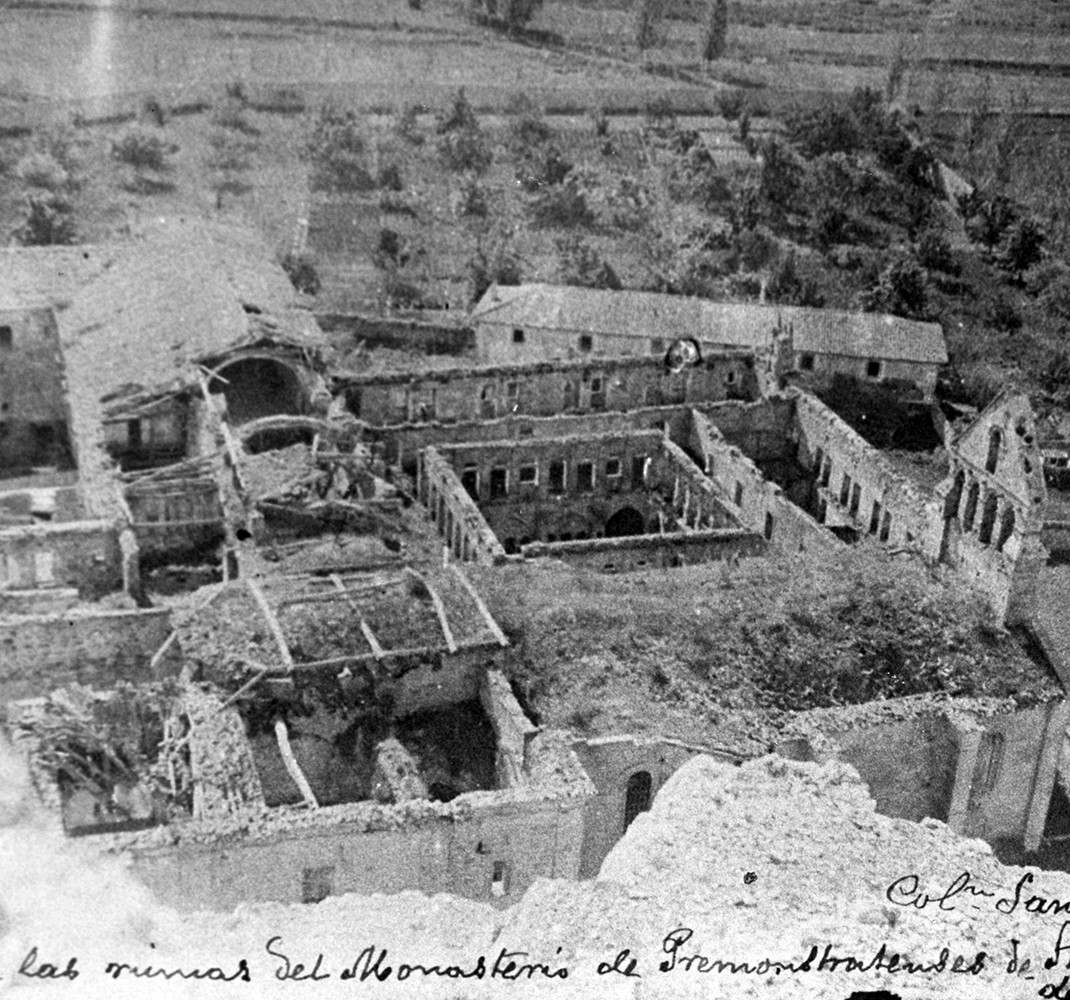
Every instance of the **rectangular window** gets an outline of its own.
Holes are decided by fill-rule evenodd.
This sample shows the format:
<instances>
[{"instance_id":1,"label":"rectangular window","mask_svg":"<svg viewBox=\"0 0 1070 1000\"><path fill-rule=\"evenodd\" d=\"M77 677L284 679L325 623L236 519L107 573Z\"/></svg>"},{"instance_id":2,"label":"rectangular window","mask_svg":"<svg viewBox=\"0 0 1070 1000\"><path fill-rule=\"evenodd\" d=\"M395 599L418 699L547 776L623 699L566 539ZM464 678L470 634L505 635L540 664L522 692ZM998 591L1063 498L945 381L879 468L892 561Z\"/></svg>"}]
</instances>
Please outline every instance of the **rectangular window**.
<instances>
[{"instance_id":1,"label":"rectangular window","mask_svg":"<svg viewBox=\"0 0 1070 1000\"><path fill-rule=\"evenodd\" d=\"M463 486L473 500L479 501L479 475L477 467L468 467L462 472L461 481Z\"/></svg>"},{"instance_id":2,"label":"rectangular window","mask_svg":"<svg viewBox=\"0 0 1070 1000\"><path fill-rule=\"evenodd\" d=\"M579 335L579 350L584 353L590 353L593 348L593 340L591 335L585 335Z\"/></svg>"},{"instance_id":3,"label":"rectangular window","mask_svg":"<svg viewBox=\"0 0 1070 1000\"><path fill-rule=\"evenodd\" d=\"M661 356L664 353L666 349L664 340L660 338L654 338L650 340L650 354Z\"/></svg>"},{"instance_id":4,"label":"rectangular window","mask_svg":"<svg viewBox=\"0 0 1070 1000\"><path fill-rule=\"evenodd\" d=\"M619 458L611 458L606 461L605 470L605 474L607 478L619 477L621 474L621 464Z\"/></svg>"},{"instance_id":5,"label":"rectangular window","mask_svg":"<svg viewBox=\"0 0 1070 1000\"><path fill-rule=\"evenodd\" d=\"M867 362L866 369L866 376L872 378L879 378L881 373L881 361L874 359L872 359Z\"/></svg>"},{"instance_id":6,"label":"rectangular window","mask_svg":"<svg viewBox=\"0 0 1070 1000\"><path fill-rule=\"evenodd\" d=\"M881 511L881 505L879 501L873 501L871 517L868 532L870 534L877 534L879 530Z\"/></svg>"},{"instance_id":7,"label":"rectangular window","mask_svg":"<svg viewBox=\"0 0 1070 1000\"><path fill-rule=\"evenodd\" d=\"M588 493L593 491L594 487L594 467L592 462L580 462L577 466L577 487L578 491Z\"/></svg>"},{"instance_id":8,"label":"rectangular window","mask_svg":"<svg viewBox=\"0 0 1070 1000\"><path fill-rule=\"evenodd\" d=\"M504 468L492 468L490 474L490 480L489 482L491 499L498 499L506 496L507 492L507 470Z\"/></svg>"},{"instance_id":9,"label":"rectangular window","mask_svg":"<svg viewBox=\"0 0 1070 1000\"><path fill-rule=\"evenodd\" d=\"M12 327L5 325L0 327L0 349L5 350L12 350L14 345L13 342L13 332Z\"/></svg>"},{"instance_id":10,"label":"rectangular window","mask_svg":"<svg viewBox=\"0 0 1070 1000\"><path fill-rule=\"evenodd\" d=\"M733 501L737 507L741 506L743 501L744 491L742 483L737 481L735 485Z\"/></svg>"},{"instance_id":11,"label":"rectangular window","mask_svg":"<svg viewBox=\"0 0 1070 1000\"><path fill-rule=\"evenodd\" d=\"M774 519L771 513L767 512L765 515L764 524L764 536L767 541L771 541L774 533Z\"/></svg>"},{"instance_id":12,"label":"rectangular window","mask_svg":"<svg viewBox=\"0 0 1070 1000\"><path fill-rule=\"evenodd\" d=\"M736 379L736 371L730 370L726 375L725 381L727 385L731 385L735 383Z\"/></svg>"},{"instance_id":13,"label":"rectangular window","mask_svg":"<svg viewBox=\"0 0 1070 1000\"><path fill-rule=\"evenodd\" d=\"M647 460L646 456L634 456L632 459L632 481L633 487L640 487L646 484L646 478Z\"/></svg>"},{"instance_id":14,"label":"rectangular window","mask_svg":"<svg viewBox=\"0 0 1070 1000\"><path fill-rule=\"evenodd\" d=\"M492 897L501 897L508 894L508 872L506 863L503 861L494 861L492 869L490 892Z\"/></svg>"},{"instance_id":15,"label":"rectangular window","mask_svg":"<svg viewBox=\"0 0 1070 1000\"><path fill-rule=\"evenodd\" d=\"M537 483L537 466L533 465L519 467L519 483L526 485L532 485Z\"/></svg>"},{"instance_id":16,"label":"rectangular window","mask_svg":"<svg viewBox=\"0 0 1070 1000\"><path fill-rule=\"evenodd\" d=\"M549 481L548 488L550 493L555 494L560 494L564 492L565 488L565 464L561 461L552 461L549 467Z\"/></svg>"},{"instance_id":17,"label":"rectangular window","mask_svg":"<svg viewBox=\"0 0 1070 1000\"><path fill-rule=\"evenodd\" d=\"M515 344L521 344L525 342L525 331L521 328L514 328L512 332L512 342Z\"/></svg>"},{"instance_id":18,"label":"rectangular window","mask_svg":"<svg viewBox=\"0 0 1070 1000\"><path fill-rule=\"evenodd\" d=\"M590 384L591 393L597 393L602 391L603 385L603 379L599 376L591 377Z\"/></svg>"},{"instance_id":19,"label":"rectangular window","mask_svg":"<svg viewBox=\"0 0 1070 1000\"><path fill-rule=\"evenodd\" d=\"M808 353L800 355L799 366L802 371L810 371L814 369L815 358L813 354Z\"/></svg>"},{"instance_id":20,"label":"rectangular window","mask_svg":"<svg viewBox=\"0 0 1070 1000\"><path fill-rule=\"evenodd\" d=\"M334 893L334 866L322 866L305 868L302 875L302 903L318 903Z\"/></svg>"},{"instance_id":21,"label":"rectangular window","mask_svg":"<svg viewBox=\"0 0 1070 1000\"><path fill-rule=\"evenodd\" d=\"M852 489L849 511L851 517L857 516L859 511L861 498L861 489L859 485L855 484Z\"/></svg>"},{"instance_id":22,"label":"rectangular window","mask_svg":"<svg viewBox=\"0 0 1070 1000\"><path fill-rule=\"evenodd\" d=\"M851 483L852 483L850 475L845 473L842 480L839 498L839 502L842 506L846 506L850 497L851 487Z\"/></svg>"},{"instance_id":23,"label":"rectangular window","mask_svg":"<svg viewBox=\"0 0 1070 1000\"><path fill-rule=\"evenodd\" d=\"M519 394L519 385L516 381L507 383L507 397L511 399L517 398Z\"/></svg>"}]
</instances>

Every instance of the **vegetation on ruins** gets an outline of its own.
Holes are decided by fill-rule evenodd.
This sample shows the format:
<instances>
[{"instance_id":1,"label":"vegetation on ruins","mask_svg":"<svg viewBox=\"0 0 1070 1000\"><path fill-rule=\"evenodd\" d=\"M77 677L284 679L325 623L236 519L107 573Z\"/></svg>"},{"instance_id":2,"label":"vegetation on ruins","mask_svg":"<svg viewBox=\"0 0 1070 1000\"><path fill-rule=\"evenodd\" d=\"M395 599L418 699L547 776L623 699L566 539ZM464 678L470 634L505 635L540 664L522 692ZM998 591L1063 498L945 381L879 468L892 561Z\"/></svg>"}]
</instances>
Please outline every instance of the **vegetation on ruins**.
<instances>
[{"instance_id":1,"label":"vegetation on ruins","mask_svg":"<svg viewBox=\"0 0 1070 1000\"><path fill-rule=\"evenodd\" d=\"M98 801L100 808L120 819L131 819L131 806L122 792L141 788L151 801L143 809L162 821L174 814L188 812L192 804L192 787L184 725L175 713L180 690L174 681L157 684L132 685L122 682L104 695L78 685L57 689L44 698L31 718L20 720L15 732L31 738L33 763L59 783L60 791L88 790Z\"/></svg>"}]
</instances>

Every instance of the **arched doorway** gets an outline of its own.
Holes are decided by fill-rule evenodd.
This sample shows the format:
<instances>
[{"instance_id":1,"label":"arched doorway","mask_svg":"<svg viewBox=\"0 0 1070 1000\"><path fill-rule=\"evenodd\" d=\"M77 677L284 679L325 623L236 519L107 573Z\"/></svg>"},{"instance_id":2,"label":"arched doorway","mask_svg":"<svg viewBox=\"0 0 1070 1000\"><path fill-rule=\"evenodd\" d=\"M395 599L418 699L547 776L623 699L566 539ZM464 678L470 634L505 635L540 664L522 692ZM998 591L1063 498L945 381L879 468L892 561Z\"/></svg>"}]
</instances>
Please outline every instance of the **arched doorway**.
<instances>
[{"instance_id":1,"label":"arched doorway","mask_svg":"<svg viewBox=\"0 0 1070 1000\"><path fill-rule=\"evenodd\" d=\"M606 521L604 534L606 538L620 537L644 534L645 524L643 516L634 508L626 506L620 509Z\"/></svg>"},{"instance_id":2,"label":"arched doorway","mask_svg":"<svg viewBox=\"0 0 1070 1000\"><path fill-rule=\"evenodd\" d=\"M631 775L627 784L625 801L624 830L628 828L633 821L640 813L649 810L652 786L652 781L650 773L646 771L640 771Z\"/></svg>"},{"instance_id":3,"label":"arched doorway","mask_svg":"<svg viewBox=\"0 0 1070 1000\"><path fill-rule=\"evenodd\" d=\"M303 412L303 395L300 381L295 371L287 365L270 358L242 358L223 366L217 372L218 378L213 379L209 387L211 392L222 392L226 400L228 421L233 424L241 424L257 418L278 414L299 414Z\"/></svg>"}]
</instances>

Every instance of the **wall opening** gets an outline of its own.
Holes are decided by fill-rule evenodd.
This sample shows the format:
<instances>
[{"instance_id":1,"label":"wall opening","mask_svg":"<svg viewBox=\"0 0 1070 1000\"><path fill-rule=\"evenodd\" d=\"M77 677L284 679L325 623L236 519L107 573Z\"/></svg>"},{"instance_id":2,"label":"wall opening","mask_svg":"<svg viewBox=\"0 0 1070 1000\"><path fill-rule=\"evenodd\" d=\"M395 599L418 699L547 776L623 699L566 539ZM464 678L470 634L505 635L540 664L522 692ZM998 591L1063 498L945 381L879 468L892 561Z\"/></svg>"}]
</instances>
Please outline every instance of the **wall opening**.
<instances>
[{"instance_id":1,"label":"wall opening","mask_svg":"<svg viewBox=\"0 0 1070 1000\"><path fill-rule=\"evenodd\" d=\"M992 492L986 499L978 535L979 542L986 545L991 542L998 509L998 497Z\"/></svg>"},{"instance_id":2,"label":"wall opening","mask_svg":"<svg viewBox=\"0 0 1070 1000\"><path fill-rule=\"evenodd\" d=\"M979 498L979 483L973 482L970 486L967 495L966 505L963 515L963 529L967 531L971 530L976 516L976 512Z\"/></svg>"},{"instance_id":3,"label":"wall opening","mask_svg":"<svg viewBox=\"0 0 1070 1000\"><path fill-rule=\"evenodd\" d=\"M652 786L652 779L650 773L645 770L632 774L627 783L625 799L625 809L623 827L625 831L640 813L649 810Z\"/></svg>"},{"instance_id":4,"label":"wall opening","mask_svg":"<svg viewBox=\"0 0 1070 1000\"><path fill-rule=\"evenodd\" d=\"M1000 451L1002 443L1002 432L997 428L990 429L987 459L986 457L985 471L989 473L995 473L997 468Z\"/></svg>"},{"instance_id":5,"label":"wall opening","mask_svg":"<svg viewBox=\"0 0 1070 1000\"><path fill-rule=\"evenodd\" d=\"M1001 521L1000 531L996 547L998 551L1002 551L1014 532L1016 517L1013 507L1008 507L1004 512Z\"/></svg>"},{"instance_id":6,"label":"wall opening","mask_svg":"<svg viewBox=\"0 0 1070 1000\"><path fill-rule=\"evenodd\" d=\"M265 358L243 358L222 366L209 384L210 392L223 394L226 402L228 420L235 425L263 417L278 414L298 415L304 411L303 395L300 379L292 368L276 360Z\"/></svg>"},{"instance_id":7,"label":"wall opening","mask_svg":"<svg viewBox=\"0 0 1070 1000\"><path fill-rule=\"evenodd\" d=\"M318 903L334 893L334 879L335 871L334 866L306 867L302 875L302 903Z\"/></svg>"},{"instance_id":8,"label":"wall opening","mask_svg":"<svg viewBox=\"0 0 1070 1000\"><path fill-rule=\"evenodd\" d=\"M609 538L630 536L643 534L645 525L643 516L634 508L625 506L609 518L606 522L604 531L605 537Z\"/></svg>"},{"instance_id":9,"label":"wall opening","mask_svg":"<svg viewBox=\"0 0 1070 1000\"><path fill-rule=\"evenodd\" d=\"M503 861L494 861L492 869L490 891L491 897L502 897L508 894L508 865Z\"/></svg>"}]
</instances>

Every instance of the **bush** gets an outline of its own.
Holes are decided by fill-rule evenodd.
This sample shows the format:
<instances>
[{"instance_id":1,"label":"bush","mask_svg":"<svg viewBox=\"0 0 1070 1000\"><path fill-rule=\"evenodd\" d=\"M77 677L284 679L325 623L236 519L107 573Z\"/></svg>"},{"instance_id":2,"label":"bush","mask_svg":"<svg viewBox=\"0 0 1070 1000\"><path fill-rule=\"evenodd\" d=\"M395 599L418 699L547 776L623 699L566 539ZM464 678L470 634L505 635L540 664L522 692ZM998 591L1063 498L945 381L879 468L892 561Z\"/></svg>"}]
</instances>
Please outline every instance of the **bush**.
<instances>
[{"instance_id":1,"label":"bush","mask_svg":"<svg viewBox=\"0 0 1070 1000\"><path fill-rule=\"evenodd\" d=\"M510 102L507 111L511 118L509 129L509 144L514 151L522 154L549 141L554 136L554 131L546 122L540 109L525 95L520 94Z\"/></svg>"},{"instance_id":2,"label":"bush","mask_svg":"<svg viewBox=\"0 0 1070 1000\"><path fill-rule=\"evenodd\" d=\"M15 168L15 175L26 184L50 191L57 192L68 187L71 177L59 161L48 153L38 152L26 155L19 160Z\"/></svg>"},{"instance_id":3,"label":"bush","mask_svg":"<svg viewBox=\"0 0 1070 1000\"><path fill-rule=\"evenodd\" d=\"M586 193L576 172L571 171L563 184L549 188L537 195L531 206L534 218L539 224L547 226L583 226L588 227L594 224L595 218L588 204Z\"/></svg>"},{"instance_id":4,"label":"bush","mask_svg":"<svg viewBox=\"0 0 1070 1000\"><path fill-rule=\"evenodd\" d=\"M154 131L140 126L133 126L112 144L112 154L115 159L138 170L145 170L161 173L168 171L171 167L169 156L177 148L167 143Z\"/></svg>"},{"instance_id":5,"label":"bush","mask_svg":"<svg viewBox=\"0 0 1070 1000\"><path fill-rule=\"evenodd\" d=\"M448 113L440 116L436 124L436 132L439 136L438 145L439 154L449 169L459 172L485 173L493 161L493 154L488 141L464 92L464 88L460 88Z\"/></svg>"},{"instance_id":6,"label":"bush","mask_svg":"<svg viewBox=\"0 0 1070 1000\"><path fill-rule=\"evenodd\" d=\"M286 255L281 263L294 288L301 293L314 296L318 294L322 286L318 271L312 258L306 254L296 254L291 252Z\"/></svg>"},{"instance_id":7,"label":"bush","mask_svg":"<svg viewBox=\"0 0 1070 1000\"><path fill-rule=\"evenodd\" d=\"M558 256L558 278L563 284L591 288L620 290L622 286L619 278L614 270L588 242L578 235L574 234L554 240Z\"/></svg>"},{"instance_id":8,"label":"bush","mask_svg":"<svg viewBox=\"0 0 1070 1000\"><path fill-rule=\"evenodd\" d=\"M766 285L766 295L769 301L779 304L805 306L819 308L824 306L825 298L814 275L803 275L795 251L789 251L779 256L772 269Z\"/></svg>"},{"instance_id":9,"label":"bush","mask_svg":"<svg viewBox=\"0 0 1070 1000\"><path fill-rule=\"evenodd\" d=\"M366 144L359 118L353 111L329 103L320 108L304 146L303 154L313 165L311 184L314 189L355 192L375 189L375 181L365 166Z\"/></svg>"},{"instance_id":10,"label":"bush","mask_svg":"<svg viewBox=\"0 0 1070 1000\"><path fill-rule=\"evenodd\" d=\"M952 252L949 242L940 230L933 228L928 228L921 232L915 246L915 255L922 266L931 271L936 271L952 275L958 274L961 270Z\"/></svg>"},{"instance_id":11,"label":"bush","mask_svg":"<svg viewBox=\"0 0 1070 1000\"><path fill-rule=\"evenodd\" d=\"M1038 264L1043 258L1043 248L1046 237L1044 232L1036 221L1028 217L1012 223L1004 235L997 254L997 260L1000 266L1020 279L1023 273Z\"/></svg>"},{"instance_id":12,"label":"bush","mask_svg":"<svg viewBox=\"0 0 1070 1000\"><path fill-rule=\"evenodd\" d=\"M746 105L746 96L743 90L739 88L732 88L718 92L715 97L715 101L722 117L729 121L734 121L741 117Z\"/></svg>"},{"instance_id":13,"label":"bush","mask_svg":"<svg viewBox=\"0 0 1070 1000\"><path fill-rule=\"evenodd\" d=\"M13 234L16 242L24 246L68 245L76 242L76 229L74 219L73 207L68 199L61 195L51 192L27 195L26 204L26 215L22 223Z\"/></svg>"},{"instance_id":14,"label":"bush","mask_svg":"<svg viewBox=\"0 0 1070 1000\"><path fill-rule=\"evenodd\" d=\"M486 191L480 183L473 178L469 178L461 187L456 204L456 214L461 217L474 218L486 218L489 213L489 206Z\"/></svg>"},{"instance_id":15,"label":"bush","mask_svg":"<svg viewBox=\"0 0 1070 1000\"><path fill-rule=\"evenodd\" d=\"M556 145L551 144L543 149L531 151L521 159L516 170L517 181L526 192L537 192L549 187L555 187L563 183L573 169L573 165L565 157Z\"/></svg>"},{"instance_id":16,"label":"bush","mask_svg":"<svg viewBox=\"0 0 1070 1000\"><path fill-rule=\"evenodd\" d=\"M794 110L788 114L785 123L790 141L802 155L810 159L833 153L856 153L862 148L863 138L859 125L851 111L830 102L815 110Z\"/></svg>"},{"instance_id":17,"label":"bush","mask_svg":"<svg viewBox=\"0 0 1070 1000\"><path fill-rule=\"evenodd\" d=\"M864 310L891 313L912 318L926 319L928 306L928 275L924 268L911 257L897 257L886 266L875 283L860 295L860 304Z\"/></svg>"},{"instance_id":18,"label":"bush","mask_svg":"<svg viewBox=\"0 0 1070 1000\"><path fill-rule=\"evenodd\" d=\"M407 105L399 116L394 128L395 133L405 141L414 146L423 145L425 138L419 126L418 115L425 110L421 105Z\"/></svg>"}]
</instances>

